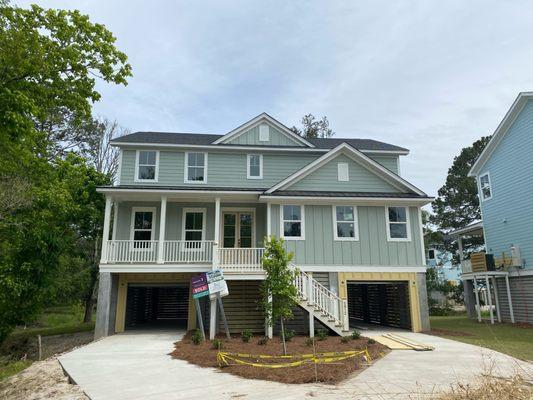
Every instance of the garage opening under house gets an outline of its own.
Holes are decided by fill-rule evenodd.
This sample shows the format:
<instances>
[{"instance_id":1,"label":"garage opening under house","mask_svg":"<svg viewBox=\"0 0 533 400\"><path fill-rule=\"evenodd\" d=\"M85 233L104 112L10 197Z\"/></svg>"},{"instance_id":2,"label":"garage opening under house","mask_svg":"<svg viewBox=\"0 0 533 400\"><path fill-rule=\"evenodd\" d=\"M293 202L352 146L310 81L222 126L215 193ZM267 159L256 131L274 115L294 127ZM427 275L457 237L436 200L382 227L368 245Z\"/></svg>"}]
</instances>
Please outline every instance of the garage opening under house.
<instances>
[{"instance_id":1,"label":"garage opening under house","mask_svg":"<svg viewBox=\"0 0 533 400\"><path fill-rule=\"evenodd\" d=\"M196 312L190 291L190 279L194 274L220 268L227 280L230 294L223 299L231 331L236 334L245 329L272 335L274 328L266 326L257 305L260 281L265 277L261 262L265 237L281 237L288 252L294 253L293 267L299 271L294 283L298 290L300 310L294 323L313 335L319 324L340 335L345 335L356 321L370 321L419 331L429 329L425 283L425 253L423 245L421 208L433 199L400 176L400 158L408 154L408 149L369 139L305 139L295 134L287 127L264 112L225 135L138 132L115 139L112 143L120 149L120 166L116 185L97 189L106 197L96 332L97 337L134 329L154 328L160 326L196 328ZM202 304L205 325L213 337L221 321L208 300Z\"/></svg>"}]
</instances>

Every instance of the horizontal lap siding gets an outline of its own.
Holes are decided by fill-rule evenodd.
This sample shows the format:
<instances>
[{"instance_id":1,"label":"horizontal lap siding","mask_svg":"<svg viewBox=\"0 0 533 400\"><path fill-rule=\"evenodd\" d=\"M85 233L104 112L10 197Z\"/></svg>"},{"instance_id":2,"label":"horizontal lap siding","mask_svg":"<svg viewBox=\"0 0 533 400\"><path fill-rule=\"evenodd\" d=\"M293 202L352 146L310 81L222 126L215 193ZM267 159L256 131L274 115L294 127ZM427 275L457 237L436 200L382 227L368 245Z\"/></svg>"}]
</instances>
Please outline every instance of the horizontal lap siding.
<instances>
[{"instance_id":1,"label":"horizontal lap siding","mask_svg":"<svg viewBox=\"0 0 533 400\"><path fill-rule=\"evenodd\" d=\"M294 261L297 265L406 265L418 266L423 265L420 246L420 231L418 219L418 210L415 206L409 208L411 235L411 241L405 242L388 242L386 232L385 207L358 206L359 228L359 241L334 241L333 236L332 206L315 206L305 205L305 240L298 241L286 240L286 248L295 254ZM273 234L279 236L279 205L272 207Z\"/></svg>"},{"instance_id":2,"label":"horizontal lap siding","mask_svg":"<svg viewBox=\"0 0 533 400\"><path fill-rule=\"evenodd\" d=\"M533 276L526 276L522 277L510 277L509 280L514 316L516 322L522 322L533 323ZM503 320L509 322L510 320L510 315L505 280L503 279L497 279L498 291L498 296Z\"/></svg>"},{"instance_id":3,"label":"horizontal lap siding","mask_svg":"<svg viewBox=\"0 0 533 400\"><path fill-rule=\"evenodd\" d=\"M533 102L529 101L496 148L479 174L489 172L492 189L492 198L482 202L483 218L487 250L499 257L503 251L510 256L510 246L514 245L520 248L521 256L525 261L525 268L533 268L533 161Z\"/></svg>"},{"instance_id":4,"label":"horizontal lap siding","mask_svg":"<svg viewBox=\"0 0 533 400\"><path fill-rule=\"evenodd\" d=\"M396 174L399 174L398 168L399 156L381 155L370 155L369 157L371 158L385 167Z\"/></svg>"},{"instance_id":5,"label":"horizontal lap siding","mask_svg":"<svg viewBox=\"0 0 533 400\"><path fill-rule=\"evenodd\" d=\"M336 191L369 192L398 192L400 191L374 173L344 155L340 155L304 178L289 187L290 190ZM338 181L338 162L348 163L349 173L349 181Z\"/></svg>"}]
</instances>

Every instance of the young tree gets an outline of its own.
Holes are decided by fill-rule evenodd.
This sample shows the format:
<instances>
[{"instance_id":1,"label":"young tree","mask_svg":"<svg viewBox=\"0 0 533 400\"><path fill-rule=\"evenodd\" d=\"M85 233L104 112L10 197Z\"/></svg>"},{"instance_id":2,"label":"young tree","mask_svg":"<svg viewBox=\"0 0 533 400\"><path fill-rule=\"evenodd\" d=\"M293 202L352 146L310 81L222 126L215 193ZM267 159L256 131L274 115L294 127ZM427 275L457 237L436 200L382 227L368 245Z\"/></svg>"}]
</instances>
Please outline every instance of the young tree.
<instances>
[{"instance_id":1,"label":"young tree","mask_svg":"<svg viewBox=\"0 0 533 400\"><path fill-rule=\"evenodd\" d=\"M332 137L335 133L329 126L329 122L326 116L323 116L321 120L316 120L315 116L311 114L307 114L301 119L302 129L300 129L294 126L290 129L297 134L305 138L328 138Z\"/></svg>"},{"instance_id":2,"label":"young tree","mask_svg":"<svg viewBox=\"0 0 533 400\"><path fill-rule=\"evenodd\" d=\"M261 284L262 306L268 325L272 327L274 322L279 319L280 320L283 350L286 356L286 348L284 324L284 320L289 319L293 317L293 308L298 305L297 294L297 290L294 284L296 275L296 271L290 268L290 263L293 257L293 253L287 253L283 245L283 240L272 236L265 243L265 251L262 261L266 276Z\"/></svg>"}]
</instances>

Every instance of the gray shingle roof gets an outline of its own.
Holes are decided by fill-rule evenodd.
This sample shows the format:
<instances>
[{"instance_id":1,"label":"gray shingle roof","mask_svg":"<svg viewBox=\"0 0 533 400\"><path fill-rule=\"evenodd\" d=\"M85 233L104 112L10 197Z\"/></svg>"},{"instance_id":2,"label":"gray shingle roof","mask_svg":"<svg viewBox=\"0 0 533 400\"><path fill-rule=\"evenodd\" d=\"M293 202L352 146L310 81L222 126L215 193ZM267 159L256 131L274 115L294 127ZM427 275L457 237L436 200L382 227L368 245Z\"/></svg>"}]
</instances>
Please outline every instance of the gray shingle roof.
<instances>
[{"instance_id":1,"label":"gray shingle roof","mask_svg":"<svg viewBox=\"0 0 533 400\"><path fill-rule=\"evenodd\" d=\"M187 133L151 132L136 132L131 134L114 139L113 142L118 144L123 143L132 143L171 144L194 145L209 145L224 135L209 134ZM409 151L405 148L370 139L333 138L325 139L317 138L319 139L309 139L307 140L320 149L332 149L344 142L349 144L359 150L403 151ZM217 146L236 146L229 144L220 144ZM260 148L265 146L256 146Z\"/></svg>"}]
</instances>

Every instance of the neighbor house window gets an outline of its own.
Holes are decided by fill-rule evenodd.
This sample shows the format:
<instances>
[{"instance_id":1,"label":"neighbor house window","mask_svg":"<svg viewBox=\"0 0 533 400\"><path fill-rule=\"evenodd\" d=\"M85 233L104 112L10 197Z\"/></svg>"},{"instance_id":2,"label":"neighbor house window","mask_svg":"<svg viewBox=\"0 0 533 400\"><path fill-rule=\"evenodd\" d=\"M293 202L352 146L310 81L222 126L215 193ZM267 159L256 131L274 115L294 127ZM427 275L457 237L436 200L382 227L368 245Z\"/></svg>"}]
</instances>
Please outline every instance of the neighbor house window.
<instances>
[{"instance_id":1,"label":"neighbor house window","mask_svg":"<svg viewBox=\"0 0 533 400\"><path fill-rule=\"evenodd\" d=\"M189 152L185 154L185 183L207 183L207 153L197 153Z\"/></svg>"},{"instance_id":2,"label":"neighbor house window","mask_svg":"<svg viewBox=\"0 0 533 400\"><path fill-rule=\"evenodd\" d=\"M138 150L137 153L136 163L137 164L135 181L157 181L158 177L158 167L159 151L150 151Z\"/></svg>"},{"instance_id":3,"label":"neighbor house window","mask_svg":"<svg viewBox=\"0 0 533 400\"><path fill-rule=\"evenodd\" d=\"M299 205L282 205L281 220L282 233L282 237L289 239L295 240L299 239L304 240L304 207Z\"/></svg>"},{"instance_id":4,"label":"neighbor house window","mask_svg":"<svg viewBox=\"0 0 533 400\"><path fill-rule=\"evenodd\" d=\"M487 200L491 198L492 196L490 177L488 172L479 177L480 192L482 200Z\"/></svg>"},{"instance_id":5,"label":"neighbor house window","mask_svg":"<svg viewBox=\"0 0 533 400\"><path fill-rule=\"evenodd\" d=\"M131 238L134 242L134 248L136 249L151 248L152 242L154 239L154 222L155 208L132 208L132 223Z\"/></svg>"},{"instance_id":6,"label":"neighbor house window","mask_svg":"<svg viewBox=\"0 0 533 400\"><path fill-rule=\"evenodd\" d=\"M263 156L259 154L247 154L247 179L263 179Z\"/></svg>"},{"instance_id":7,"label":"neighbor house window","mask_svg":"<svg viewBox=\"0 0 533 400\"><path fill-rule=\"evenodd\" d=\"M428 259L431 260L435 260L436 258L436 250L434 249L429 249L428 252Z\"/></svg>"},{"instance_id":8,"label":"neighbor house window","mask_svg":"<svg viewBox=\"0 0 533 400\"><path fill-rule=\"evenodd\" d=\"M334 240L358 240L357 208L354 206L343 206L333 206L334 230Z\"/></svg>"},{"instance_id":9,"label":"neighbor house window","mask_svg":"<svg viewBox=\"0 0 533 400\"><path fill-rule=\"evenodd\" d=\"M183 228L183 234L182 236L186 242L193 242L191 243L186 243L186 248L200 248L203 243L199 242L205 240L206 218L206 209L184 209L183 218L184 223Z\"/></svg>"},{"instance_id":10,"label":"neighbor house window","mask_svg":"<svg viewBox=\"0 0 533 400\"><path fill-rule=\"evenodd\" d=\"M386 207L387 219L387 226L388 240L393 241L406 241L410 240L410 233L408 211L407 207Z\"/></svg>"},{"instance_id":11,"label":"neighbor house window","mask_svg":"<svg viewBox=\"0 0 533 400\"><path fill-rule=\"evenodd\" d=\"M343 162L339 162L338 165L338 181L349 181L349 172L348 163Z\"/></svg>"}]
</instances>

